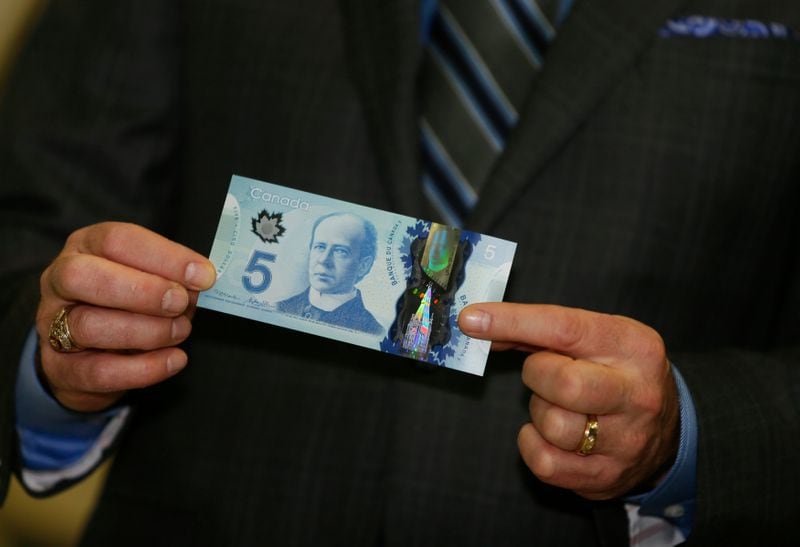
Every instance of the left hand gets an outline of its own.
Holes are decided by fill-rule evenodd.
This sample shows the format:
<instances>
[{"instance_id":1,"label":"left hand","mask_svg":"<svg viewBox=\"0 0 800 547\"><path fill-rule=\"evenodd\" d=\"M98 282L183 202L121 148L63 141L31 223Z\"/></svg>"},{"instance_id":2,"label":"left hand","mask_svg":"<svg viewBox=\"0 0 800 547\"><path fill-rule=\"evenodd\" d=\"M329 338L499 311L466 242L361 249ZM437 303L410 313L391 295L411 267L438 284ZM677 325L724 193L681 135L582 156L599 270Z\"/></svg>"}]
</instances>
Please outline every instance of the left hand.
<instances>
[{"instance_id":1,"label":"left hand","mask_svg":"<svg viewBox=\"0 0 800 547\"><path fill-rule=\"evenodd\" d=\"M630 318L550 305L502 303L482 303L469 306L460 313L459 326L469 336L493 341L493 349L519 349L532 352L524 361L522 380L533 392L529 406L531 421L522 427L518 437L519 450L526 464L539 479L549 484L571 490L584 497L597 500L618 497L638 488L652 488L659 472L672 463L677 452L680 423L677 391L661 336L651 328ZM583 437L588 414L597 415L599 425L596 446L588 456L576 454Z\"/></svg>"}]
</instances>

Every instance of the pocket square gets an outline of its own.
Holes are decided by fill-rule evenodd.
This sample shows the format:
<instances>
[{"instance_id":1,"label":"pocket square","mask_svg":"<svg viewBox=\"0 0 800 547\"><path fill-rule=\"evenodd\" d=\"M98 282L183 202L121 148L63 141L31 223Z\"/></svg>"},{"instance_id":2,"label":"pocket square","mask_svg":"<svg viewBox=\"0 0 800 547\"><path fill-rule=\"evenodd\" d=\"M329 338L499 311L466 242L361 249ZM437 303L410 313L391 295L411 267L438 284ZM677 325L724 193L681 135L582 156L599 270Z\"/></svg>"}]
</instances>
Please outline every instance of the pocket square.
<instances>
[{"instance_id":1,"label":"pocket square","mask_svg":"<svg viewBox=\"0 0 800 547\"><path fill-rule=\"evenodd\" d=\"M767 22L749 19L729 19L698 15L669 19L659 31L659 36L665 38L676 36L686 36L696 38L706 38L716 36L745 39L767 39L800 40L800 33L783 24L774 22Z\"/></svg>"}]
</instances>

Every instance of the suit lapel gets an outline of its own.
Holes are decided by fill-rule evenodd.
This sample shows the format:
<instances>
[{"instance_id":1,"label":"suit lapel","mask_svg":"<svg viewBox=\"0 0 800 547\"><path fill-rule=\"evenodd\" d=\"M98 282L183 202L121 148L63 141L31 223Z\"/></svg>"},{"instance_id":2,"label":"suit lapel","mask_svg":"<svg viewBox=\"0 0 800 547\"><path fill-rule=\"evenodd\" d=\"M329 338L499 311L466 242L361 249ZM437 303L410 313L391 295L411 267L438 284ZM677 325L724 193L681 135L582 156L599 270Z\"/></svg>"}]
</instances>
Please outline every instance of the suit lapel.
<instances>
[{"instance_id":1,"label":"suit lapel","mask_svg":"<svg viewBox=\"0 0 800 547\"><path fill-rule=\"evenodd\" d=\"M637 57L657 36L657 30L688 0L650 0L645 8L630 0L578 0L548 54L544 69L537 80L521 114L520 121L483 192L468 226L477 231L487 231L567 140ZM419 37L419 0L341 0L349 66L363 106L383 185L395 204L395 211L413 216L426 216L422 195L417 189L419 169L416 98L416 75L421 52Z\"/></svg>"},{"instance_id":2,"label":"suit lapel","mask_svg":"<svg viewBox=\"0 0 800 547\"><path fill-rule=\"evenodd\" d=\"M565 142L618 80L620 75L657 36L657 30L687 0L652 0L644 5L628 0L578 0L547 56L544 67L520 116L520 120L482 193L468 226L477 231L487 231Z\"/></svg>"},{"instance_id":3,"label":"suit lapel","mask_svg":"<svg viewBox=\"0 0 800 547\"><path fill-rule=\"evenodd\" d=\"M418 158L418 141L416 120L415 81L421 47L419 41L419 0L340 0L343 13L345 39L350 70L362 101L371 138L376 155L382 183L393 200L396 212L419 217L422 211L421 195L416 186L419 175Z\"/></svg>"}]
</instances>

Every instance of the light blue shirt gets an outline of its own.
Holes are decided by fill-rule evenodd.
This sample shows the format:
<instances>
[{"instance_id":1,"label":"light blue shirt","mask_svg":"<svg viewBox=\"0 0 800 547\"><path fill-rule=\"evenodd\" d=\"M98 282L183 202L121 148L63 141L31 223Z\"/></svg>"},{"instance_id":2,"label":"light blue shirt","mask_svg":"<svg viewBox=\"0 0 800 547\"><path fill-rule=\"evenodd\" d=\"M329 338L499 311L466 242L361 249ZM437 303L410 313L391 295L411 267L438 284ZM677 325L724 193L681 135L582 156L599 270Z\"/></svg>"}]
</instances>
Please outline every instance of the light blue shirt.
<instances>
[{"instance_id":1,"label":"light blue shirt","mask_svg":"<svg viewBox=\"0 0 800 547\"><path fill-rule=\"evenodd\" d=\"M83 413L71 411L59 404L43 387L36 373L35 364L38 337L32 328L26 341L21 358L16 387L15 407L16 411L16 426L20 442L23 467L30 470L40 471L59 470L69 466L81 459L96 443L101 434L111 420L123 410L117 407L98 413Z\"/></svg>"}]
</instances>

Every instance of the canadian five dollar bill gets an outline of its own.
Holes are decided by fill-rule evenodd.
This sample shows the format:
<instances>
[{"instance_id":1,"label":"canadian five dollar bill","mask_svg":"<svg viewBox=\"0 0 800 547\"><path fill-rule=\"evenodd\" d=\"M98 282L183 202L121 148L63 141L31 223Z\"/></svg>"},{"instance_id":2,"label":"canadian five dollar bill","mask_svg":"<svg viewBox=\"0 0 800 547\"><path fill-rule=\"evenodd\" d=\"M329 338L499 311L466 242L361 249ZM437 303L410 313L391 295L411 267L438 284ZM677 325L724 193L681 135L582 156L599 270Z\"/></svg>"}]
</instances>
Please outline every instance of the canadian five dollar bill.
<instances>
[{"instance_id":1,"label":"canadian five dollar bill","mask_svg":"<svg viewBox=\"0 0 800 547\"><path fill-rule=\"evenodd\" d=\"M491 343L466 336L457 328L458 313L471 302L502 301L517 244L485 235L351 203L236 175L232 177L209 258L216 267L217 281L212 288L201 293L197 304L201 307L341 341L482 376Z\"/></svg>"}]
</instances>

